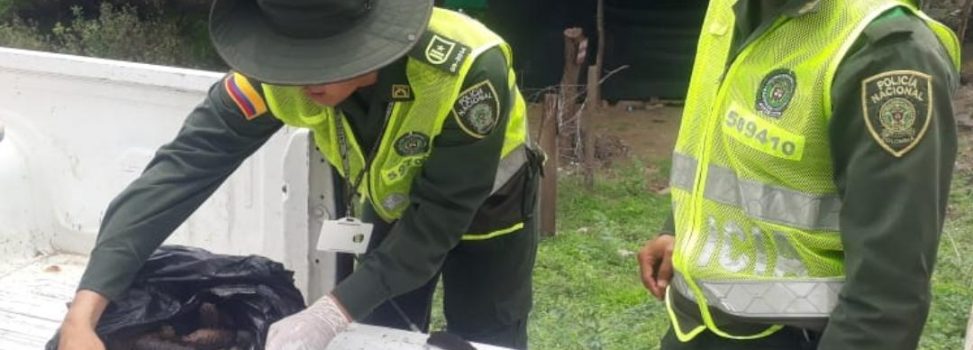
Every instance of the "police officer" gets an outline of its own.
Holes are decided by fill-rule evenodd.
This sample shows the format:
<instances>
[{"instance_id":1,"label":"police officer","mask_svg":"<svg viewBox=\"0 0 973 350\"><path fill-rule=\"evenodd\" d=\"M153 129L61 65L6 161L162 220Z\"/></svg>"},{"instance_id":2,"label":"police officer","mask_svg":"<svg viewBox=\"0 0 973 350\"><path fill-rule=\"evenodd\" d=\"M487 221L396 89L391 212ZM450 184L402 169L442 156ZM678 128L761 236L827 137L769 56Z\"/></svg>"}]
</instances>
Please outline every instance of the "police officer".
<instances>
[{"instance_id":1,"label":"police officer","mask_svg":"<svg viewBox=\"0 0 973 350\"><path fill-rule=\"evenodd\" d=\"M405 329L410 322L428 329L431 296L442 273L447 330L470 340L516 348L526 348L526 324L532 296L531 275L538 241L532 219L539 158L527 140L524 102L515 85L510 48L501 38L467 16L433 7L431 0L216 0L211 11L210 34L219 54L235 70L211 88L208 96L190 115L174 140L161 148L141 176L117 197L109 207L78 292L62 325L60 349L90 349L102 347L92 328L109 301L122 295L147 257L252 153L284 125L312 129L317 146L346 182L350 216L375 225L370 251L359 260L357 270L305 310L277 322L270 328L267 349L322 349L353 320ZM395 300L407 317L390 307L389 300Z\"/></svg>"},{"instance_id":2,"label":"police officer","mask_svg":"<svg viewBox=\"0 0 973 350\"><path fill-rule=\"evenodd\" d=\"M958 43L953 33L918 10L918 3L904 0L806 0L748 1L712 0L704 22L682 124L673 158L671 179L673 216L661 235L647 243L639 255L643 283L653 294L665 300L672 326L662 341L662 349L915 349L929 309L930 282L945 212L957 144L950 94L958 84Z\"/></svg>"}]
</instances>

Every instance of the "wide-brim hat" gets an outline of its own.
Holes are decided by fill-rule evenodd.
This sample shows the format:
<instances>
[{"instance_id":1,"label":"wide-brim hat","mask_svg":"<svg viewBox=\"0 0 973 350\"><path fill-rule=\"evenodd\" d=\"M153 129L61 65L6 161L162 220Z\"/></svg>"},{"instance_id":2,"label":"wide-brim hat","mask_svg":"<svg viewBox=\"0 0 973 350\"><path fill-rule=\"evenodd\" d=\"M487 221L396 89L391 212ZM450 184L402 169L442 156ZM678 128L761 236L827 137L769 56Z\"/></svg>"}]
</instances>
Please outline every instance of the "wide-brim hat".
<instances>
[{"instance_id":1,"label":"wide-brim hat","mask_svg":"<svg viewBox=\"0 0 973 350\"><path fill-rule=\"evenodd\" d=\"M269 84L290 85L312 85L346 80L381 68L404 56L422 37L432 13L433 0L215 0L211 8L209 28L211 39L218 53L230 67L244 75Z\"/></svg>"}]
</instances>

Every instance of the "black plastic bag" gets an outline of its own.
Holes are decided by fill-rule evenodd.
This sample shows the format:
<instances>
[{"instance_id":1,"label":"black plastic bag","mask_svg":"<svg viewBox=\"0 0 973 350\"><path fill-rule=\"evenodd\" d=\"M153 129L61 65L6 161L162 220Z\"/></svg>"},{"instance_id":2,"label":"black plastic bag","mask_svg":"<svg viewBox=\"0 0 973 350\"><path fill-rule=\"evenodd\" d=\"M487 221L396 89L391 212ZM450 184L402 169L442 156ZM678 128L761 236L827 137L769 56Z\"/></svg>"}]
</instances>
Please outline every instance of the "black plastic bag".
<instances>
[{"instance_id":1,"label":"black plastic bag","mask_svg":"<svg viewBox=\"0 0 973 350\"><path fill-rule=\"evenodd\" d=\"M272 323L305 308L303 296L293 283L293 272L286 270L281 264L260 256L239 256L217 255L201 249L182 246L163 246L153 253L139 272L129 290L118 300L108 307L97 325L96 332L103 341L158 329L164 326L174 327L176 332L183 334L195 329L201 306L205 304L216 305L236 330L246 332L253 336L251 349L262 349L265 343L267 331ZM46 350L57 350L58 339L57 334L46 346Z\"/></svg>"}]
</instances>

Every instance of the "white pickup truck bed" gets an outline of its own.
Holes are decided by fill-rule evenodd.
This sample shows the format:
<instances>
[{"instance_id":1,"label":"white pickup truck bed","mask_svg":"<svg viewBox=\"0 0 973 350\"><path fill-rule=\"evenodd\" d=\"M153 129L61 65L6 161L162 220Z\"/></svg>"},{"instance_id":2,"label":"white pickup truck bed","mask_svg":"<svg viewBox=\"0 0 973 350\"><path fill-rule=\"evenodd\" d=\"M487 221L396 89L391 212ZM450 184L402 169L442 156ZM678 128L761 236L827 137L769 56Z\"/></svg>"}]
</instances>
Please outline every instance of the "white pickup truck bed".
<instances>
[{"instance_id":1,"label":"white pickup truck bed","mask_svg":"<svg viewBox=\"0 0 973 350\"><path fill-rule=\"evenodd\" d=\"M0 264L0 349L9 350L40 350L56 330L66 310L66 304L73 295L87 259L78 255L62 254L27 260Z\"/></svg>"}]
</instances>

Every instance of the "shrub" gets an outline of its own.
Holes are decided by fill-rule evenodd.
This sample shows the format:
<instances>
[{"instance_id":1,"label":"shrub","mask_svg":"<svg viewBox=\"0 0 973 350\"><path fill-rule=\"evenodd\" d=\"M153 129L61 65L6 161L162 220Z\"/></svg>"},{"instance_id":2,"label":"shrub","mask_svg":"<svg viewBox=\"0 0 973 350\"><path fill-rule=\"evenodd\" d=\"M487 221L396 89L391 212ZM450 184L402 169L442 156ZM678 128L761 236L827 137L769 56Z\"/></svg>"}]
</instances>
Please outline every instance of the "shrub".
<instances>
[{"instance_id":1,"label":"shrub","mask_svg":"<svg viewBox=\"0 0 973 350\"><path fill-rule=\"evenodd\" d=\"M96 8L95 15L89 15L83 5L70 6L70 21L54 21L46 30L36 22L27 22L16 16L5 24L0 24L0 45L21 48L156 64L220 70L226 69L209 43L205 22L205 12L179 13L168 14L160 1L144 0L116 6L111 2L103 2ZM26 5L19 5L21 0L0 0L0 6L7 4L9 9L15 8L22 13L31 12ZM37 1L34 6L52 1Z\"/></svg>"},{"instance_id":2,"label":"shrub","mask_svg":"<svg viewBox=\"0 0 973 350\"><path fill-rule=\"evenodd\" d=\"M13 19L10 23L4 24L0 24L0 46L5 46L33 50L50 51L51 47L48 41L38 30L35 24L25 23L18 19Z\"/></svg>"}]
</instances>

